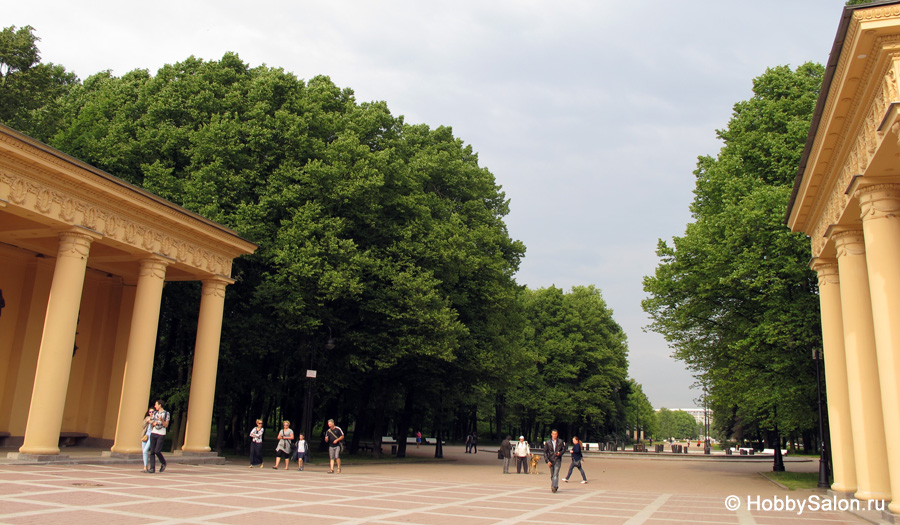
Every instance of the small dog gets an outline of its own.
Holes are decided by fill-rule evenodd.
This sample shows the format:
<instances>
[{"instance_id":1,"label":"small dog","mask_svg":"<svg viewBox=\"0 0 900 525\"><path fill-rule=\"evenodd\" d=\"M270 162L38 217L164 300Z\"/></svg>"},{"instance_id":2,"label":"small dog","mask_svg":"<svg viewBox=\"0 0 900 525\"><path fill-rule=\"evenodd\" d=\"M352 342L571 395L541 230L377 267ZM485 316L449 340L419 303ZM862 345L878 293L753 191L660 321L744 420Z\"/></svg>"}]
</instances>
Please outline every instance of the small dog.
<instances>
[{"instance_id":1,"label":"small dog","mask_svg":"<svg viewBox=\"0 0 900 525\"><path fill-rule=\"evenodd\" d=\"M541 460L540 456L536 454L532 454L530 460L530 474L538 474L538 466Z\"/></svg>"}]
</instances>

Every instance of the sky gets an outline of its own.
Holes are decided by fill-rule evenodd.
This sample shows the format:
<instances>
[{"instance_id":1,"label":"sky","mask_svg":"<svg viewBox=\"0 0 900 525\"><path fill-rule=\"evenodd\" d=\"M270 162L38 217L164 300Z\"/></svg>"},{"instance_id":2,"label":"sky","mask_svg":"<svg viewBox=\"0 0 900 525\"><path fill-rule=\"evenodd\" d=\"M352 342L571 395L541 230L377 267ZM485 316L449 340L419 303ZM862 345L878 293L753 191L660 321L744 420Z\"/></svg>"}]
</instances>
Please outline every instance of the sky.
<instances>
[{"instance_id":1,"label":"sky","mask_svg":"<svg viewBox=\"0 0 900 525\"><path fill-rule=\"evenodd\" d=\"M596 285L629 339L629 372L656 408L691 408L700 395L691 376L660 335L643 331L650 321L641 308L643 277L652 274L659 262L655 252L658 241L682 235L689 221L697 156L716 155L721 147L715 131L727 127L735 103L752 97L752 81L769 67L827 61L845 0L810 0L733 2L718 0L553 0L359 1L355 0L303 1L160 0L151 4L101 0L88 2L32 0L5 4L0 19L1 27L32 25L39 39L42 61L63 65L82 79L109 69L117 77L135 69L156 70L191 56L214 61L233 51L248 65L279 67L303 79L327 74L337 86L354 90L358 102L385 101L394 115L403 115L406 122L448 127L477 153L480 165L490 170L510 201L508 232L528 248L515 280L531 288Z\"/></svg>"}]
</instances>

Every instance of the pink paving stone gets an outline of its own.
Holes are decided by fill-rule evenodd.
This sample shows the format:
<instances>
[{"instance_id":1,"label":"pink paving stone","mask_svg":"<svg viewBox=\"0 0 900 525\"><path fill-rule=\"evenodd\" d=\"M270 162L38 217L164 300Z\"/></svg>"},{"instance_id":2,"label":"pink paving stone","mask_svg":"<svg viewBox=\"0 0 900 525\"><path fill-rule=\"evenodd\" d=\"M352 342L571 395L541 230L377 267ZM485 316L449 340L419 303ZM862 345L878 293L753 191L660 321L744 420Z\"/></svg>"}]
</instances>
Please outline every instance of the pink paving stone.
<instances>
[{"instance_id":1,"label":"pink paving stone","mask_svg":"<svg viewBox=\"0 0 900 525\"><path fill-rule=\"evenodd\" d=\"M162 508L155 501L153 504L145 503L115 506L109 510L113 510L137 514L144 514L149 517L145 522L151 522L150 515L167 519L176 518L196 518L218 514L231 510L215 505L207 505L182 501L166 501Z\"/></svg>"},{"instance_id":2,"label":"pink paving stone","mask_svg":"<svg viewBox=\"0 0 900 525\"><path fill-rule=\"evenodd\" d=\"M380 499L370 498L366 499L358 499L353 502L356 505L363 507L367 507L385 509L385 511L419 509L428 505L416 503L397 501L388 501Z\"/></svg>"},{"instance_id":3,"label":"pink paving stone","mask_svg":"<svg viewBox=\"0 0 900 525\"><path fill-rule=\"evenodd\" d=\"M87 490L82 490L74 489L72 490L56 490L48 493L20 495L17 499L68 505L80 507L130 502L136 500L144 500L140 496L126 495Z\"/></svg>"},{"instance_id":4,"label":"pink paving stone","mask_svg":"<svg viewBox=\"0 0 900 525\"><path fill-rule=\"evenodd\" d=\"M453 515L462 517L467 520L470 517L507 519L513 518L527 512L522 510L514 509L497 509L481 507L476 504L461 506L447 507L439 510L431 509L425 512L446 515Z\"/></svg>"},{"instance_id":5,"label":"pink paving stone","mask_svg":"<svg viewBox=\"0 0 900 525\"><path fill-rule=\"evenodd\" d=\"M293 502L287 498L278 498L268 495L265 497L252 497L233 495L231 496L205 496L192 498L194 501L208 505L216 505L225 508L233 509L248 508L264 508L282 505Z\"/></svg>"},{"instance_id":6,"label":"pink paving stone","mask_svg":"<svg viewBox=\"0 0 900 525\"><path fill-rule=\"evenodd\" d=\"M573 509L567 506L563 511L574 514L589 515L595 514L609 516L635 516L641 509L624 509L608 507L606 508L601 507Z\"/></svg>"},{"instance_id":7,"label":"pink paving stone","mask_svg":"<svg viewBox=\"0 0 900 525\"><path fill-rule=\"evenodd\" d=\"M629 518L623 518L603 516L598 516L585 523L589 523L593 525L620 525L626 523ZM542 521L538 519L529 519L522 522L522 523L537 524L559 524L560 520L546 521ZM577 523L581 523L584 521L580 521Z\"/></svg>"},{"instance_id":8,"label":"pink paving stone","mask_svg":"<svg viewBox=\"0 0 900 525\"><path fill-rule=\"evenodd\" d=\"M360 518L366 518L377 515L385 514L386 510L382 509L369 508L355 505L333 504L309 504L307 505L301 505L279 509L279 511L292 513L298 516L327 516L334 519L343 518L347 519Z\"/></svg>"},{"instance_id":9,"label":"pink paving stone","mask_svg":"<svg viewBox=\"0 0 900 525\"><path fill-rule=\"evenodd\" d=\"M481 518L470 516L461 516L446 515L427 513L413 513L402 516L402 523L410 523L426 525L459 525L464 522L466 525L489 524L496 523L498 520L491 518ZM395 518L390 521L401 521Z\"/></svg>"},{"instance_id":10,"label":"pink paving stone","mask_svg":"<svg viewBox=\"0 0 900 525\"><path fill-rule=\"evenodd\" d=\"M659 519L673 523L738 523L739 520L737 514L733 513L729 515L713 514L706 514L698 512L666 512L656 511L650 517L655 520Z\"/></svg>"},{"instance_id":11,"label":"pink paving stone","mask_svg":"<svg viewBox=\"0 0 900 525\"><path fill-rule=\"evenodd\" d=\"M0 523L4 523L3 518L5 516L22 512L39 511L44 511L55 508L59 506L49 506L44 504L15 501L4 501L0 507Z\"/></svg>"},{"instance_id":12,"label":"pink paving stone","mask_svg":"<svg viewBox=\"0 0 900 525\"><path fill-rule=\"evenodd\" d=\"M165 500L189 497L196 495L202 495L202 493L196 492L192 493L191 491L184 489L175 489L163 487L137 488L133 486L129 487L117 487L109 490L110 493L128 494L130 492L146 498L150 500Z\"/></svg>"},{"instance_id":13,"label":"pink paving stone","mask_svg":"<svg viewBox=\"0 0 900 525\"><path fill-rule=\"evenodd\" d=\"M27 524L45 524L56 523L68 525L94 525L98 524L109 525L130 525L139 520L133 516L127 516L89 510L72 509L63 511L43 513L39 515L29 516L21 516L10 518L4 518L4 522L12 525Z\"/></svg>"}]
</instances>

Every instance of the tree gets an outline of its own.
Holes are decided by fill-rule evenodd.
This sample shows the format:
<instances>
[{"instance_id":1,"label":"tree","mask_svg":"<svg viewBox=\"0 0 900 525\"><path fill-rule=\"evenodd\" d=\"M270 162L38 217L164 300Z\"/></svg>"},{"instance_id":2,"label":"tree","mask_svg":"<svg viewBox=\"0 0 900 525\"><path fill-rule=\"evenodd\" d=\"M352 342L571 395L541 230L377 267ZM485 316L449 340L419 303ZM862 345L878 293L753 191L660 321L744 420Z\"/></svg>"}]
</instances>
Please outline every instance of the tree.
<instances>
[{"instance_id":1,"label":"tree","mask_svg":"<svg viewBox=\"0 0 900 525\"><path fill-rule=\"evenodd\" d=\"M328 414L347 428L355 421L354 439L406 433L412 424L431 418L435 427L443 425L443 408L492 383L501 389L503 365L520 338L516 312L518 287L513 279L525 246L510 238L503 221L509 204L490 172L478 165L478 156L446 127L411 126L391 114L384 102L357 103L351 90L335 86L326 76L304 82L277 68L247 66L233 53L218 61L188 60L161 68L154 77L140 69L116 78L107 72L91 76L69 94L61 105L65 124L50 140L54 146L227 226L260 245L256 254L236 260L226 302L216 406L220 435L236 435L234 428L267 413L298 421L304 389L302 370L317 368L314 415ZM173 378L189 377L190 360L162 355L157 372L174 384L153 383L174 392L184 387ZM160 330L161 338L191 339L181 335L187 324L173 317ZM188 285L175 285L171 291L195 302ZM331 333L337 343L332 350L322 348ZM164 344L159 351L171 352L180 346Z\"/></svg>"},{"instance_id":2,"label":"tree","mask_svg":"<svg viewBox=\"0 0 900 525\"><path fill-rule=\"evenodd\" d=\"M522 306L525 323L522 373L509 390L510 413L520 420L524 435L532 428L535 434L542 435L551 427L566 427L565 435L607 434L622 416L615 400L617 391L626 389L627 351L625 333L615 321L599 290L592 286L574 286L568 294L556 287L523 291Z\"/></svg>"},{"instance_id":3,"label":"tree","mask_svg":"<svg viewBox=\"0 0 900 525\"><path fill-rule=\"evenodd\" d=\"M0 31L0 122L43 140L54 131L56 122L54 101L67 92L69 88L78 82L76 75L66 71L64 67L50 63L43 64L36 44L40 39L33 34L34 28L30 26L25 26L18 29L14 26L9 26Z\"/></svg>"},{"instance_id":4,"label":"tree","mask_svg":"<svg viewBox=\"0 0 900 525\"><path fill-rule=\"evenodd\" d=\"M635 439L641 439L641 432L643 432L644 437L659 436L659 429L658 420L656 415L649 400L643 392L641 385L633 379L628 380L629 386L625 412L625 420L634 433L631 437Z\"/></svg>"},{"instance_id":5,"label":"tree","mask_svg":"<svg viewBox=\"0 0 900 525\"><path fill-rule=\"evenodd\" d=\"M823 73L823 67L809 63L792 70L784 66L770 69L754 81L754 97L736 105L727 129L716 132L725 143L717 158L699 158L694 203L690 206L694 221L688 225L684 236L673 239L672 245L660 240L657 253L661 260L654 275L644 278L644 288L651 296L641 303L653 321L649 328L664 335L674 349L674 354L708 383L710 398L723 415L733 411L747 428L801 430L814 427L815 385L810 349L820 344L817 284L814 273L806 266L810 256L808 239L787 229L782 220Z\"/></svg>"}]
</instances>

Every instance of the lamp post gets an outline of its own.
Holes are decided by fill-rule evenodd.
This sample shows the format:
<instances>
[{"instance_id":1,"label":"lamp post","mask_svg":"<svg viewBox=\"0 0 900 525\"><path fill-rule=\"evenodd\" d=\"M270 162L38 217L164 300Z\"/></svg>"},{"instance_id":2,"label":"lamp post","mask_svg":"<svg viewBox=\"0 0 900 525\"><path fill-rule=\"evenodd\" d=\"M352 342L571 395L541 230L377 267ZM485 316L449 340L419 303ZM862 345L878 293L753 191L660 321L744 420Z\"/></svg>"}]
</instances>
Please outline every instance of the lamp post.
<instances>
[{"instance_id":1,"label":"lamp post","mask_svg":"<svg viewBox=\"0 0 900 525\"><path fill-rule=\"evenodd\" d=\"M307 384L306 395L304 409L304 432L309 444L312 438L312 415L314 395L314 390L315 380L317 376L317 372L314 367L316 351L314 349L310 354L310 362L309 367L306 372ZM329 337L325 344L326 350L331 350L336 346L329 326ZM307 446L307 453L311 455L311 447Z\"/></svg>"},{"instance_id":2,"label":"lamp post","mask_svg":"<svg viewBox=\"0 0 900 525\"><path fill-rule=\"evenodd\" d=\"M710 421L708 411L708 393L706 385L704 383L704 435L705 439L704 454L709 456L711 453L711 447L709 435L710 425Z\"/></svg>"},{"instance_id":3,"label":"lamp post","mask_svg":"<svg viewBox=\"0 0 900 525\"><path fill-rule=\"evenodd\" d=\"M813 349L813 358L815 362L818 405L819 433L820 452L819 467L819 477L817 485L818 488L829 488L829 473L827 455L824 426L823 409L823 405L821 389L820 367L819 362L821 358L821 349L817 347Z\"/></svg>"}]
</instances>

